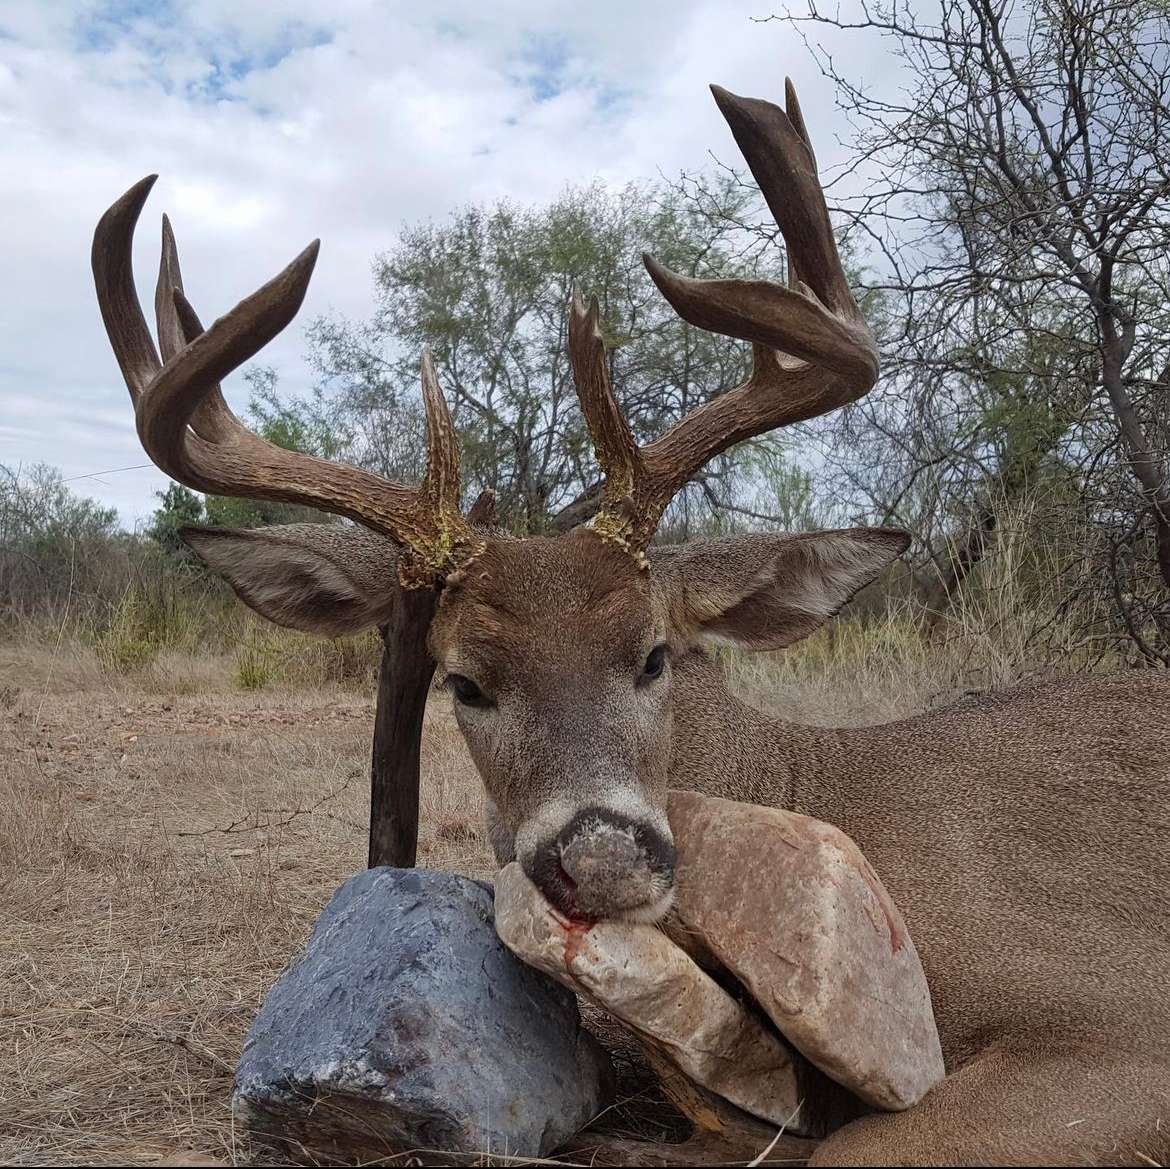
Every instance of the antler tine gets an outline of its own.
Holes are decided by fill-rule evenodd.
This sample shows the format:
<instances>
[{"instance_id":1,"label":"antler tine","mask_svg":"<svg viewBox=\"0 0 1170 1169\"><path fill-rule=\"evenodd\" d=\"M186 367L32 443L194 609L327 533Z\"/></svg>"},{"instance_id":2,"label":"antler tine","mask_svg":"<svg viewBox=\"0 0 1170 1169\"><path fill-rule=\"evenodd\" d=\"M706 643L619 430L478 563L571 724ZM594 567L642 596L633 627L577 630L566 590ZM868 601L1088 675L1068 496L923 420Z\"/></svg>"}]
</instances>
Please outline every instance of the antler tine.
<instances>
[{"instance_id":1,"label":"antler tine","mask_svg":"<svg viewBox=\"0 0 1170 1169\"><path fill-rule=\"evenodd\" d=\"M134 404L161 368L158 353L141 310L134 283L129 243L142 208L158 176L150 174L134 185L104 213L95 230L91 259L100 309L109 339Z\"/></svg>"},{"instance_id":2,"label":"antler tine","mask_svg":"<svg viewBox=\"0 0 1170 1169\"><path fill-rule=\"evenodd\" d=\"M668 502L706 462L742 440L830 411L865 394L877 380L878 364L876 345L849 288L837 249L805 124L791 81L786 81L786 111L768 102L735 96L715 85L711 89L784 237L789 257L789 286L758 280L699 280L675 274L644 254L649 275L678 314L695 327L753 342L753 371L746 382L709 400L644 449L622 454L621 466L631 468L620 489L631 498L628 543L639 548L649 541ZM607 399L606 412L618 410L604 372L604 358L579 346L583 359L573 358L584 412L586 397ZM609 535L617 490L608 485L609 468L599 447L606 482L602 512L591 522Z\"/></svg>"},{"instance_id":3,"label":"antler tine","mask_svg":"<svg viewBox=\"0 0 1170 1169\"><path fill-rule=\"evenodd\" d=\"M205 330L201 321L183 292L182 279L177 247L169 217L164 213L162 217L162 231L159 272L155 296L155 308L158 339L163 361L168 362ZM222 442L247 430L227 405L219 385L215 384L192 415L190 425L200 437L209 442Z\"/></svg>"},{"instance_id":4,"label":"antler tine","mask_svg":"<svg viewBox=\"0 0 1170 1169\"><path fill-rule=\"evenodd\" d=\"M154 175L135 185L104 214L95 231L92 257L98 300L111 344L134 402L137 428L146 453L168 475L200 491L303 504L349 517L387 535L407 548L400 570L404 585L427 586L460 563L458 553L475 543L474 532L458 513L459 481L457 441L429 359L424 362L424 397L427 403L429 453L427 478L420 490L407 488L355 467L280 448L253 433L230 411L218 386L221 379L260 350L292 320L303 300L320 245L315 240L282 272L205 330L183 292L177 250L169 223L164 218L162 255L155 305L165 364L161 364L135 292L131 264L134 227L154 180Z\"/></svg>"},{"instance_id":5,"label":"antler tine","mask_svg":"<svg viewBox=\"0 0 1170 1169\"><path fill-rule=\"evenodd\" d=\"M587 308L578 291L574 290L571 298L568 333L569 351L580 408L589 430L598 461L604 477L602 514L610 521L610 535L623 541L631 535L637 485L646 479L642 453L616 399L609 374L604 340L600 325L600 307L596 297L592 297Z\"/></svg>"},{"instance_id":6,"label":"antler tine","mask_svg":"<svg viewBox=\"0 0 1170 1169\"><path fill-rule=\"evenodd\" d=\"M468 512L467 517L469 523L474 527L483 529L496 527L498 522L497 507L497 496L495 490L491 488L485 488L479 495Z\"/></svg>"},{"instance_id":7,"label":"antler tine","mask_svg":"<svg viewBox=\"0 0 1170 1169\"><path fill-rule=\"evenodd\" d=\"M652 278L680 316L697 326L762 344L846 374L876 374L876 351L862 315L853 298L842 267L799 104L788 81L788 113L766 101L737 97L715 85L710 88L786 242L790 267L798 274L798 285L791 289L760 281L699 281L680 276L645 257Z\"/></svg>"},{"instance_id":8,"label":"antler tine","mask_svg":"<svg viewBox=\"0 0 1170 1169\"><path fill-rule=\"evenodd\" d=\"M428 530L417 532L411 543L415 556L423 565L423 584L426 576L425 566L436 563L457 566L460 556L465 561L481 546L470 525L460 512L460 462L458 438L450 411L439 384L431 352L424 348L421 360L421 382L426 421L428 451L426 472L420 490L420 513L428 518ZM414 575L413 566L407 566L401 574L404 584Z\"/></svg>"},{"instance_id":9,"label":"antler tine","mask_svg":"<svg viewBox=\"0 0 1170 1169\"><path fill-rule=\"evenodd\" d=\"M814 176L817 169L815 154L792 79L785 77L785 107L789 120L808 150ZM787 256L787 273L789 287L797 288L801 282L800 275L795 257L789 252Z\"/></svg>"},{"instance_id":10,"label":"antler tine","mask_svg":"<svg viewBox=\"0 0 1170 1169\"><path fill-rule=\"evenodd\" d=\"M421 361L421 379L428 443L427 472L420 492L440 515L459 515L460 479L460 461L458 440L449 408L440 388L432 356L428 348L424 348Z\"/></svg>"},{"instance_id":11,"label":"antler tine","mask_svg":"<svg viewBox=\"0 0 1170 1169\"><path fill-rule=\"evenodd\" d=\"M182 277L173 229L168 216L164 213L162 217L162 228L159 271L155 295L156 327L162 359L165 363L175 356L193 339L204 331L197 317L187 322L197 326L192 334L183 327L176 304L176 295L183 292Z\"/></svg>"}]
</instances>

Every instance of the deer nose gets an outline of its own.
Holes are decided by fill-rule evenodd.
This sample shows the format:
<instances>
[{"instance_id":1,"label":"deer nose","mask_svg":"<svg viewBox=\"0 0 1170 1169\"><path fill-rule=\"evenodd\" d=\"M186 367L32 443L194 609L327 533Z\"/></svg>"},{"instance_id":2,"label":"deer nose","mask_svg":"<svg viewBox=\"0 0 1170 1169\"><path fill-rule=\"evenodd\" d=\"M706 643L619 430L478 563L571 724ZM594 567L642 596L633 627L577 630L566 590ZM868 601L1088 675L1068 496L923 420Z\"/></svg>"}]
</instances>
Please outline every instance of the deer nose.
<instances>
[{"instance_id":1,"label":"deer nose","mask_svg":"<svg viewBox=\"0 0 1170 1169\"><path fill-rule=\"evenodd\" d=\"M582 893L588 897L610 901L615 898L640 903L649 893L650 873L646 860L632 833L607 826L575 837L560 850L560 865Z\"/></svg>"},{"instance_id":2,"label":"deer nose","mask_svg":"<svg viewBox=\"0 0 1170 1169\"><path fill-rule=\"evenodd\" d=\"M556 909L569 916L601 918L623 915L667 902L672 886L675 857L674 847L655 827L618 815L606 808L589 808L577 813L557 837L537 849L530 876Z\"/></svg>"}]
</instances>

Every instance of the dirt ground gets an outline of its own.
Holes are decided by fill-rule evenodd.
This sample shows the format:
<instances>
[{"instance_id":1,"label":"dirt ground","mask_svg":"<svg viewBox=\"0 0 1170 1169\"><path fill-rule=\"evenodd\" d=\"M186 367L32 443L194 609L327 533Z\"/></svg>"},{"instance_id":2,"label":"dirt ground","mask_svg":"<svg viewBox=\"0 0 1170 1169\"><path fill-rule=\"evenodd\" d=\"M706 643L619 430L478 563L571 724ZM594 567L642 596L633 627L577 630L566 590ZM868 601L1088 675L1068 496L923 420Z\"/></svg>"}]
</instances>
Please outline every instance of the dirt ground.
<instances>
[{"instance_id":1,"label":"dirt ground","mask_svg":"<svg viewBox=\"0 0 1170 1169\"><path fill-rule=\"evenodd\" d=\"M233 1129L229 1105L231 1076L243 1038L268 986L303 942L321 908L338 884L365 864L372 698L339 690L242 692L210 670L196 693L168 692L166 677L113 683L81 657L0 650L0 1050L0 1162L10 1164L151 1163L192 1150L229 1164L249 1159L247 1141ZM426 723L420 864L482 875L493 869L480 826L480 786L443 697L436 695Z\"/></svg>"}]
</instances>

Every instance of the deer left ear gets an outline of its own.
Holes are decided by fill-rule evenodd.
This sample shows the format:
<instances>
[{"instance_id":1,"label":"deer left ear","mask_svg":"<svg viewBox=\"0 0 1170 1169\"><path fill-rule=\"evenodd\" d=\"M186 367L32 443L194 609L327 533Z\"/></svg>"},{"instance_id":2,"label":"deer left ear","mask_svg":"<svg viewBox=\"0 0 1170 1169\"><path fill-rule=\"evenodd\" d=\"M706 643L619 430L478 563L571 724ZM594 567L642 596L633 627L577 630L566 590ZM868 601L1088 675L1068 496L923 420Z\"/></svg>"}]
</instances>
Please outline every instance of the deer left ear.
<instances>
[{"instance_id":1,"label":"deer left ear","mask_svg":"<svg viewBox=\"0 0 1170 1169\"><path fill-rule=\"evenodd\" d=\"M184 527L179 533L211 569L222 575L245 604L272 622L301 631L333 637L357 633L388 620L398 592L397 567L399 551L388 539L356 525L324 524L294 524L255 529L230 529L210 527Z\"/></svg>"},{"instance_id":2,"label":"deer left ear","mask_svg":"<svg viewBox=\"0 0 1170 1169\"><path fill-rule=\"evenodd\" d=\"M807 636L840 610L859 590L872 581L909 546L910 538L906 532L882 528L859 528L794 535L744 535L649 549L654 587L665 603L672 627L687 640L729 644L751 650L777 650Z\"/></svg>"}]
</instances>

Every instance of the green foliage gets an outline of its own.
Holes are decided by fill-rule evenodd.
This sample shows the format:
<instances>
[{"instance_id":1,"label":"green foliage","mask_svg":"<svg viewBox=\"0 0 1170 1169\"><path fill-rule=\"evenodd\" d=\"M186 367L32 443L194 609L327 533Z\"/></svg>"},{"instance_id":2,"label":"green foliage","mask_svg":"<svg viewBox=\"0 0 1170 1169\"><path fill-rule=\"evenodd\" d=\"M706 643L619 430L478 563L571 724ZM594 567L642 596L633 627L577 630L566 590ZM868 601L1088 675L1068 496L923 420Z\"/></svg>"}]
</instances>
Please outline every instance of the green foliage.
<instances>
[{"instance_id":1,"label":"green foliage","mask_svg":"<svg viewBox=\"0 0 1170 1169\"><path fill-rule=\"evenodd\" d=\"M179 529L186 525L203 523L206 517L203 498L183 485L171 483L165 491L154 493L161 501L161 506L155 510L150 523L144 533L168 552L175 555L191 555L179 536Z\"/></svg>"},{"instance_id":2,"label":"green foliage","mask_svg":"<svg viewBox=\"0 0 1170 1169\"><path fill-rule=\"evenodd\" d=\"M164 642L154 622L157 616L136 590L131 590L117 608L109 624L94 631L92 639L93 647L103 668L114 674L128 674L144 668L153 662Z\"/></svg>"},{"instance_id":3,"label":"green foliage","mask_svg":"<svg viewBox=\"0 0 1170 1169\"><path fill-rule=\"evenodd\" d=\"M274 641L268 631L252 627L236 652L237 679L241 688L247 690L258 690L267 688L275 678L277 671L276 651Z\"/></svg>"},{"instance_id":4,"label":"green foliage","mask_svg":"<svg viewBox=\"0 0 1170 1169\"><path fill-rule=\"evenodd\" d=\"M119 555L126 538L117 531L117 511L73 492L54 468L39 464L26 468L11 468L0 465L0 619L13 619L30 612L65 611L76 597L101 592L111 561Z\"/></svg>"},{"instance_id":5,"label":"green foliage","mask_svg":"<svg viewBox=\"0 0 1170 1169\"><path fill-rule=\"evenodd\" d=\"M316 386L306 398L283 399L278 395L276 371L271 367L252 367L244 375L251 389L248 412L251 424L260 435L276 446L330 460L339 458L352 441L353 435L322 388Z\"/></svg>"},{"instance_id":6,"label":"green foliage","mask_svg":"<svg viewBox=\"0 0 1170 1169\"><path fill-rule=\"evenodd\" d=\"M743 445L742 460L752 469L757 486L753 510L758 514L765 514L784 531L808 531L823 527L829 522L825 514L826 504L817 498L811 473L791 458L790 442L780 435L772 434Z\"/></svg>"},{"instance_id":7,"label":"green foliage","mask_svg":"<svg viewBox=\"0 0 1170 1169\"><path fill-rule=\"evenodd\" d=\"M11 468L0 464L0 542L6 547L21 547L27 551L51 549L56 546L111 536L117 527L117 509L102 506L92 499L75 494L64 482L59 471L45 464L35 464L27 468Z\"/></svg>"},{"instance_id":8,"label":"green foliage","mask_svg":"<svg viewBox=\"0 0 1170 1169\"><path fill-rule=\"evenodd\" d=\"M367 688L372 685L382 650L381 640L373 631L358 636L329 639L305 635L277 628L264 623L252 622L239 642L235 656L237 682L245 690L265 689L275 685L296 686L323 686L331 684Z\"/></svg>"},{"instance_id":9,"label":"green foliage","mask_svg":"<svg viewBox=\"0 0 1170 1169\"><path fill-rule=\"evenodd\" d=\"M224 611L226 599L217 584L210 586L188 567L176 567L170 557L156 554L153 561L147 558L132 565L133 575L122 594L105 617L95 615L83 629L103 667L112 673L125 674L149 667L163 650L191 651L207 640L208 629Z\"/></svg>"},{"instance_id":10,"label":"green foliage","mask_svg":"<svg viewBox=\"0 0 1170 1169\"><path fill-rule=\"evenodd\" d=\"M496 491L502 521L517 532L537 532L597 476L591 444L579 413L567 353L566 310L572 290L599 297L610 354L611 376L631 425L641 440L651 439L688 410L741 379L747 366L746 346L684 324L661 297L640 261L643 250L690 277L779 274L778 251L738 227L752 196L730 176L714 185L710 205L695 209L672 188L642 184L613 191L600 184L568 190L549 206L530 208L508 202L463 208L446 220L404 227L394 248L376 260L377 311L366 324L319 319L309 331L315 361L351 426L355 457L397 480L418 481L425 461L424 428L418 392L418 354L430 347L461 435L464 484L469 500L485 487ZM726 502L734 496L744 469L727 457L716 463L705 499Z\"/></svg>"}]
</instances>

